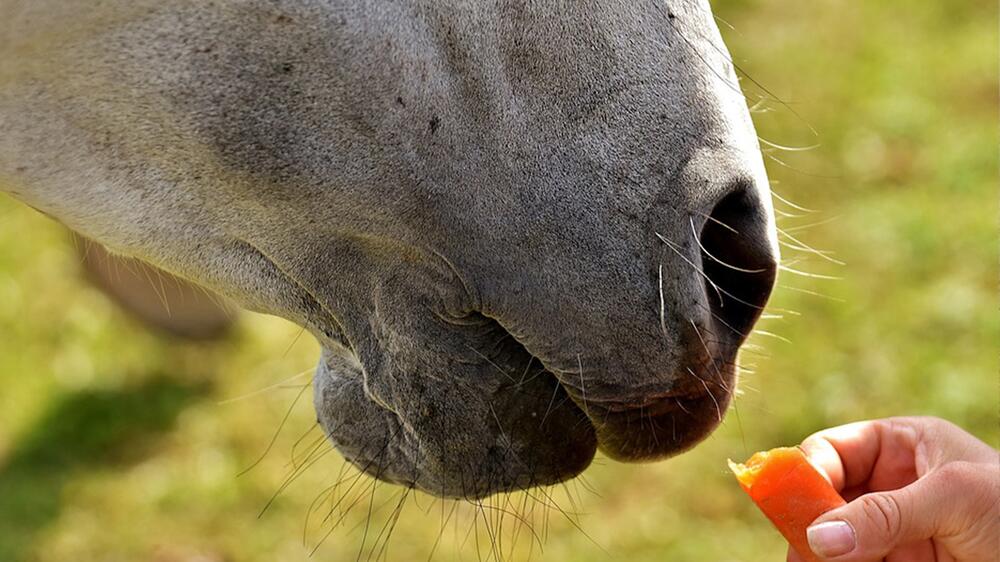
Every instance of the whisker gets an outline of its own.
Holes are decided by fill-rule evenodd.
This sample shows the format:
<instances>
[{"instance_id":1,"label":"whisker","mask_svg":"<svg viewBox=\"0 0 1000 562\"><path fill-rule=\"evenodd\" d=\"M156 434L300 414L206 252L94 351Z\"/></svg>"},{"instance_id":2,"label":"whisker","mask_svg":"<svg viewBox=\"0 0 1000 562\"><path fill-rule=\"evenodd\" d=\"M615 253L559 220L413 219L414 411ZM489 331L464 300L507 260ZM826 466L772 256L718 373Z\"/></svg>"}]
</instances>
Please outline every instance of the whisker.
<instances>
[{"instance_id":1,"label":"whisker","mask_svg":"<svg viewBox=\"0 0 1000 562\"><path fill-rule=\"evenodd\" d=\"M710 364L721 382L724 378L716 363L716 357L710 350L696 323L689 319L688 321L692 326L709 359ZM699 380L703 380L690 369L690 367L685 367L689 372Z\"/></svg>"},{"instance_id":2,"label":"whisker","mask_svg":"<svg viewBox=\"0 0 1000 562\"><path fill-rule=\"evenodd\" d=\"M828 256L828 252L821 251L814 248L791 235L786 231L780 228L776 228L778 232L802 247L811 250L828 261L843 266L845 263Z\"/></svg>"},{"instance_id":3,"label":"whisker","mask_svg":"<svg viewBox=\"0 0 1000 562\"><path fill-rule=\"evenodd\" d=\"M783 289L801 293L832 301L833 302L843 303L847 301L842 299L802 288L778 284L777 286Z\"/></svg>"},{"instance_id":4,"label":"whisker","mask_svg":"<svg viewBox=\"0 0 1000 562\"><path fill-rule=\"evenodd\" d=\"M225 405L261 394L273 389L281 387L290 381L295 380L304 376L313 374L315 370L315 367L313 367L270 385L240 396L226 399L216 402L216 405Z\"/></svg>"},{"instance_id":5,"label":"whisker","mask_svg":"<svg viewBox=\"0 0 1000 562\"><path fill-rule=\"evenodd\" d=\"M772 197L776 198L781 202L797 210L808 213L818 213L818 210L811 209L798 205L783 197L772 189L771 192Z\"/></svg>"},{"instance_id":6,"label":"whisker","mask_svg":"<svg viewBox=\"0 0 1000 562\"><path fill-rule=\"evenodd\" d=\"M721 422L723 418L721 408L716 398L709 388L707 384L703 379L699 377L689 368L687 368L690 373L700 382L713 402L717 411L718 421Z\"/></svg>"},{"instance_id":7,"label":"whisker","mask_svg":"<svg viewBox=\"0 0 1000 562\"><path fill-rule=\"evenodd\" d=\"M298 447L320 424L314 423L308 430L299 437L293 445L290 452L290 461L284 466L298 467L300 465L296 451ZM306 447L305 459L310 458L312 454L320 444L326 442L327 438L324 432L316 438Z\"/></svg>"},{"instance_id":8,"label":"whisker","mask_svg":"<svg viewBox=\"0 0 1000 562\"><path fill-rule=\"evenodd\" d=\"M824 220L796 226L792 226L784 227L783 229L786 234L790 232L796 232L828 224L837 220L841 217L835 216Z\"/></svg>"},{"instance_id":9,"label":"whisker","mask_svg":"<svg viewBox=\"0 0 1000 562\"><path fill-rule=\"evenodd\" d=\"M712 254L707 250L701 242L693 221L690 217L689 221L694 238L700 248L705 254L718 263L724 266L737 271L747 273L760 273L768 270L764 268L758 269L747 269L736 266L723 261Z\"/></svg>"},{"instance_id":10,"label":"whisker","mask_svg":"<svg viewBox=\"0 0 1000 562\"><path fill-rule=\"evenodd\" d=\"M778 265L779 270L798 275L811 278L827 280L842 280L842 277L832 276L810 273L788 267L783 265Z\"/></svg>"},{"instance_id":11,"label":"whisker","mask_svg":"<svg viewBox=\"0 0 1000 562\"><path fill-rule=\"evenodd\" d=\"M783 240L779 239L778 242L781 246L788 248L795 251L799 251L812 254L815 254L825 258L826 256L830 256L834 253L830 251L824 251L789 243Z\"/></svg>"},{"instance_id":12,"label":"whisker","mask_svg":"<svg viewBox=\"0 0 1000 562\"><path fill-rule=\"evenodd\" d=\"M794 167L780 159L776 157L767 150L761 150L763 155L781 166L797 173L805 176L826 179L840 179L839 177L830 175L807 172Z\"/></svg>"},{"instance_id":13,"label":"whisker","mask_svg":"<svg viewBox=\"0 0 1000 562\"><path fill-rule=\"evenodd\" d=\"M522 386L525 382L525 378L527 375L534 360L534 356L529 356L529 359L521 376L516 386Z\"/></svg>"},{"instance_id":14,"label":"whisker","mask_svg":"<svg viewBox=\"0 0 1000 562\"><path fill-rule=\"evenodd\" d=\"M713 14L713 16L716 20L724 25L732 31L736 32L738 35L739 33L733 25L724 19L718 16Z\"/></svg>"},{"instance_id":15,"label":"whisker","mask_svg":"<svg viewBox=\"0 0 1000 562\"><path fill-rule=\"evenodd\" d=\"M720 220L710 215L700 211L691 209L691 212L717 224L739 236L740 232L731 226Z\"/></svg>"},{"instance_id":16,"label":"whisker","mask_svg":"<svg viewBox=\"0 0 1000 562\"><path fill-rule=\"evenodd\" d=\"M498 371L506 378L515 384L517 382L514 378L505 371L494 362L474 348L466 343L466 347L478 356L484 360L492 366Z\"/></svg>"},{"instance_id":17,"label":"whisker","mask_svg":"<svg viewBox=\"0 0 1000 562\"><path fill-rule=\"evenodd\" d=\"M395 528L411 488L406 487L401 495L400 499L395 508L391 513L383 529L376 538L375 544L373 547L378 545L379 540L384 532L388 529L381 547L378 552L375 559L377 561L382 558L383 553L387 553L389 541ZM371 553L369 553L369 561L371 558Z\"/></svg>"},{"instance_id":18,"label":"whisker","mask_svg":"<svg viewBox=\"0 0 1000 562\"><path fill-rule=\"evenodd\" d=\"M560 388L559 383L554 385L553 393L551 397L547 408L545 413L542 418L539 424L540 429L544 424L548 416L551 412L553 407L554 402Z\"/></svg>"},{"instance_id":19,"label":"whisker","mask_svg":"<svg viewBox=\"0 0 1000 562\"><path fill-rule=\"evenodd\" d=\"M303 530L302 543L305 548L308 542L308 536L309 522L312 514L318 510L320 506L331 494L339 483L339 481L323 489L314 499L310 504L307 510Z\"/></svg>"},{"instance_id":20,"label":"whisker","mask_svg":"<svg viewBox=\"0 0 1000 562\"><path fill-rule=\"evenodd\" d=\"M744 431L737 403L737 398L742 394L738 391L733 393L733 398L731 402L735 415L737 421L737 425L740 433L743 449L744 457L749 456L748 448Z\"/></svg>"},{"instance_id":21,"label":"whisker","mask_svg":"<svg viewBox=\"0 0 1000 562\"><path fill-rule=\"evenodd\" d=\"M588 410L588 405L586 395L585 383L580 354L577 353L578 366L579 376L581 384L581 388L582 402L585 415L589 418L590 414Z\"/></svg>"},{"instance_id":22,"label":"whisker","mask_svg":"<svg viewBox=\"0 0 1000 562\"><path fill-rule=\"evenodd\" d=\"M567 521L590 542L600 550L604 554L610 557L611 555L606 549L585 531L581 525L562 508L559 505L551 496L545 492L543 488L537 488L551 502L551 506L555 508L564 518Z\"/></svg>"},{"instance_id":23,"label":"whisker","mask_svg":"<svg viewBox=\"0 0 1000 562\"><path fill-rule=\"evenodd\" d=\"M671 242L658 232L654 232L655 235L680 257L698 272L710 285L715 291L720 303L720 307L722 307L724 303L721 290L711 278L699 267L676 248L675 248L673 243Z\"/></svg>"},{"instance_id":24,"label":"whisker","mask_svg":"<svg viewBox=\"0 0 1000 562\"><path fill-rule=\"evenodd\" d=\"M696 303L701 307L708 311L711 316L713 317L727 328L742 338L746 338L748 334L741 332L734 327L722 318L717 314L709 307L700 303Z\"/></svg>"},{"instance_id":25,"label":"whisker","mask_svg":"<svg viewBox=\"0 0 1000 562\"><path fill-rule=\"evenodd\" d=\"M679 256L690 265L714 288L717 293L720 300L720 308L723 304L722 293L737 302L758 310L763 310L763 307L746 301L725 290L721 289L710 279L706 273L684 255L667 239L657 232L653 233Z\"/></svg>"},{"instance_id":26,"label":"whisker","mask_svg":"<svg viewBox=\"0 0 1000 562\"><path fill-rule=\"evenodd\" d=\"M258 459L254 461L251 465L236 475L239 477L244 475L258 465L263 460L273 447L278 438L282 429L289 418L295 406L302 396L308 386L303 386L303 387L292 402L265 450Z\"/></svg>"},{"instance_id":27,"label":"whisker","mask_svg":"<svg viewBox=\"0 0 1000 562\"><path fill-rule=\"evenodd\" d=\"M786 338L777 334L765 330L753 329L752 333L780 340L780 341L791 344L792 342Z\"/></svg>"},{"instance_id":28,"label":"whisker","mask_svg":"<svg viewBox=\"0 0 1000 562\"><path fill-rule=\"evenodd\" d=\"M794 147L777 144L767 140L762 137L757 136L758 141L768 146L780 150L791 152L800 152L813 150L821 146L819 143L802 147Z\"/></svg>"},{"instance_id":29,"label":"whisker","mask_svg":"<svg viewBox=\"0 0 1000 562\"><path fill-rule=\"evenodd\" d=\"M661 262L658 267L659 300L660 309L659 316L661 331L665 338L668 338L665 322L665 302L663 290L663 277L662 273L663 267Z\"/></svg>"},{"instance_id":30,"label":"whisker","mask_svg":"<svg viewBox=\"0 0 1000 562\"><path fill-rule=\"evenodd\" d=\"M397 428L386 438L378 453L361 468L349 487L344 492L340 499L332 506L321 524L324 524L332 518L334 512L349 495L352 489L365 478L368 468L377 462L378 466L374 478L368 478L366 484L354 499L341 513L340 517L334 522L308 555L312 557L322 545L341 524L354 507L371 491L371 497L365 524L365 539L367 535L368 529L372 515L375 489L378 485L382 470L385 452L401 430ZM358 555L358 561L363 551L366 540L363 539Z\"/></svg>"},{"instance_id":31,"label":"whisker","mask_svg":"<svg viewBox=\"0 0 1000 562\"><path fill-rule=\"evenodd\" d=\"M452 507L447 516L447 518L444 517L444 500L441 503L441 514L442 520L441 529L431 548L427 561L431 562L440 542L448 523L452 518L459 504L457 501L452 501Z\"/></svg>"},{"instance_id":32,"label":"whisker","mask_svg":"<svg viewBox=\"0 0 1000 562\"><path fill-rule=\"evenodd\" d=\"M767 107L767 101L770 101L765 98L760 98L752 105L748 109L750 113L770 113L774 111L773 108Z\"/></svg>"},{"instance_id":33,"label":"whisker","mask_svg":"<svg viewBox=\"0 0 1000 562\"><path fill-rule=\"evenodd\" d=\"M803 124L808 128L813 135L818 137L819 135L815 128L806 120L787 102L779 98L761 83L755 79L738 64L729 53L717 46L715 43L695 29L691 29L716 51L739 73L748 79L749 81L766 94L766 97L780 104L791 113ZM715 72L711 65L701 55L691 42L677 29L679 35L688 46L702 61L709 69ZM741 89L737 87L737 92L745 98L745 95ZM675 20L669 20L676 30ZM728 80L723 79L724 84L730 85Z\"/></svg>"},{"instance_id":34,"label":"whisker","mask_svg":"<svg viewBox=\"0 0 1000 562\"><path fill-rule=\"evenodd\" d=\"M295 345L306 330L305 326L302 326L293 339L282 355L282 358L286 357Z\"/></svg>"},{"instance_id":35,"label":"whisker","mask_svg":"<svg viewBox=\"0 0 1000 562\"><path fill-rule=\"evenodd\" d=\"M683 411L689 415L691 415L691 413L688 409L683 406L683 402L676 398L674 398L674 400L678 407ZM676 437L673 439L676 440Z\"/></svg>"},{"instance_id":36,"label":"whisker","mask_svg":"<svg viewBox=\"0 0 1000 562\"><path fill-rule=\"evenodd\" d=\"M803 214L797 214L788 212L774 206L773 211L777 218L777 220L786 219L792 219L803 218L807 216Z\"/></svg>"},{"instance_id":37,"label":"whisker","mask_svg":"<svg viewBox=\"0 0 1000 562\"><path fill-rule=\"evenodd\" d=\"M326 448L307 463L293 469L286 478L275 493L270 498L258 515L258 519L262 517L282 492L317 462L335 449L331 448Z\"/></svg>"}]
</instances>

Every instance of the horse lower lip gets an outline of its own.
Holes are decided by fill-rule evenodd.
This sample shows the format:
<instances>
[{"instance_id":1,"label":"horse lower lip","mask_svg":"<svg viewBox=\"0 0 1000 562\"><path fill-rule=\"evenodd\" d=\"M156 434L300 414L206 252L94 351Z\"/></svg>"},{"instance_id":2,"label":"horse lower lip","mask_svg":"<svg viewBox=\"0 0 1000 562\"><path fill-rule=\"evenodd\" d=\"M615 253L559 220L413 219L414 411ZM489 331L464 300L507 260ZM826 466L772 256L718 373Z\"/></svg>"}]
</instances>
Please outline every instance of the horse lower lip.
<instances>
[{"instance_id":1,"label":"horse lower lip","mask_svg":"<svg viewBox=\"0 0 1000 562\"><path fill-rule=\"evenodd\" d=\"M654 404L642 404L636 407L613 410L596 406L586 411L597 431L600 450L613 459L626 462L646 461L666 458L680 453L692 447L709 435L719 424L730 397L728 392L714 389L710 392L662 395ZM627 403L617 403L621 407Z\"/></svg>"}]
</instances>

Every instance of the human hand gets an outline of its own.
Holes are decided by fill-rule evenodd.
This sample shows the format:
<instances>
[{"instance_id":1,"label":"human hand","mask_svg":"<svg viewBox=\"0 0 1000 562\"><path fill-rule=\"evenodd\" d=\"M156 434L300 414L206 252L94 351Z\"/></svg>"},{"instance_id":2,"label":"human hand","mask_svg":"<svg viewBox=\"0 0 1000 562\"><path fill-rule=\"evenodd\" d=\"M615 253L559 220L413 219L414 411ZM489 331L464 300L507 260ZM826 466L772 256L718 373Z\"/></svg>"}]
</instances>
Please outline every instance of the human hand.
<instances>
[{"instance_id":1,"label":"human hand","mask_svg":"<svg viewBox=\"0 0 1000 562\"><path fill-rule=\"evenodd\" d=\"M833 485L849 503L817 518L809 528L808 538L813 551L823 559L839 562L985 562L1000 561L1000 453L950 422L931 417L902 417L854 423L818 432L805 440L801 446L809 460L825 472ZM802 562L802 558L790 549L787 562Z\"/></svg>"}]
</instances>

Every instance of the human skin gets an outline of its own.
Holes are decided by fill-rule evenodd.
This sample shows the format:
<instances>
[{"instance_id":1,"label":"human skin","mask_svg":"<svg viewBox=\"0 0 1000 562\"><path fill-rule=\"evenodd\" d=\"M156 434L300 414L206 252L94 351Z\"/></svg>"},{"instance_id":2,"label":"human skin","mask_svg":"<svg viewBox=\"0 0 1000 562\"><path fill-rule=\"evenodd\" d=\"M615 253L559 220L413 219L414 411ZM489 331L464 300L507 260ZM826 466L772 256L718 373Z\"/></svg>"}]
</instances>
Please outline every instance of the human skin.
<instances>
[{"instance_id":1,"label":"human skin","mask_svg":"<svg viewBox=\"0 0 1000 562\"><path fill-rule=\"evenodd\" d=\"M801 445L811 461L823 470L848 504L822 515L808 529L809 542L814 552L825 560L840 562L983 562L1000 560L1000 454L990 446L948 421L931 417L898 417L854 423L821 431L807 438ZM787 562L802 562L800 555L789 549Z\"/></svg>"}]
</instances>

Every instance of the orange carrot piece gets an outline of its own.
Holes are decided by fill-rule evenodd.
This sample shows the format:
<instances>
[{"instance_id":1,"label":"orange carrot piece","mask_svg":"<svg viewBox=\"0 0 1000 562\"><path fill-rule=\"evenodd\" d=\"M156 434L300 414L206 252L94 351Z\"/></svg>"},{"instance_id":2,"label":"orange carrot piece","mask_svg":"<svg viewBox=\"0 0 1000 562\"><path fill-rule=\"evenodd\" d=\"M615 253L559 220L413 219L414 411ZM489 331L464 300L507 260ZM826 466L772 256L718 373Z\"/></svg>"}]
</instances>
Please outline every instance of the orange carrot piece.
<instances>
[{"instance_id":1,"label":"orange carrot piece","mask_svg":"<svg viewBox=\"0 0 1000 562\"><path fill-rule=\"evenodd\" d=\"M809 562L821 562L819 558L809 549L805 530L819 515L846 503L827 480L806 458L799 448L778 448L754 454L744 465L729 461L729 466L744 490L802 558Z\"/></svg>"}]
</instances>

